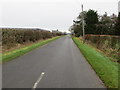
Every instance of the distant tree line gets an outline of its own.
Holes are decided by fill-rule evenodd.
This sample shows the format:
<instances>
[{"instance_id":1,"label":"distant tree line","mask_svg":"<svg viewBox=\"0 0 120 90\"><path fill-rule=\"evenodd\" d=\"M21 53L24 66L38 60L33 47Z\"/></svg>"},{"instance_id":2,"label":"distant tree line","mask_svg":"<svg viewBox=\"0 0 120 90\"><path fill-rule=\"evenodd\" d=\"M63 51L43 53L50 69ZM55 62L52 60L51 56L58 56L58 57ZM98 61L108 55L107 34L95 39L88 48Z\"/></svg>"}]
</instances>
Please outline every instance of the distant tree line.
<instances>
[{"instance_id":1,"label":"distant tree line","mask_svg":"<svg viewBox=\"0 0 120 90\"><path fill-rule=\"evenodd\" d=\"M76 20L72 21L75 23L70 27L70 31L75 34L75 36L79 37L79 36L83 35L82 24L83 14L84 16L84 20L85 30L85 34L90 34L105 35L115 35L120 36L120 12L118 16L117 16L114 14L110 16L106 15L108 14L106 13L103 15L98 15L97 11L91 10L91 9L87 11L85 11L80 13Z\"/></svg>"}]
</instances>

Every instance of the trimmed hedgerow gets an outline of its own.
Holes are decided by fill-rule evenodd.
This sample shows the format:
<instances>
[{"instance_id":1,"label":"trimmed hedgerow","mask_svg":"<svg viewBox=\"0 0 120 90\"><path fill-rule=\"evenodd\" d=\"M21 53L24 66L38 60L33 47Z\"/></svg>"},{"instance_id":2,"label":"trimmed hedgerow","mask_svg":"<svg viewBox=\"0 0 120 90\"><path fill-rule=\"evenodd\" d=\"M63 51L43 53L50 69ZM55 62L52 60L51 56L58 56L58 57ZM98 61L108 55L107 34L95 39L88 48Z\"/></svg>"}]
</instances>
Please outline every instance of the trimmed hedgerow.
<instances>
[{"instance_id":1,"label":"trimmed hedgerow","mask_svg":"<svg viewBox=\"0 0 120 90\"><path fill-rule=\"evenodd\" d=\"M8 49L12 48L13 47L14 47L19 44L23 44L29 42L37 42L35 41L46 39L51 38L55 36L56 36L58 35L49 31L38 29L20 29L16 28L18 29L14 28L3 28L2 31L2 47Z\"/></svg>"},{"instance_id":2,"label":"trimmed hedgerow","mask_svg":"<svg viewBox=\"0 0 120 90\"><path fill-rule=\"evenodd\" d=\"M119 61L120 61L120 36L116 36L106 35L87 35L85 36L85 40L87 40L87 41L95 46L99 49L105 52L109 55L115 58Z\"/></svg>"}]
</instances>

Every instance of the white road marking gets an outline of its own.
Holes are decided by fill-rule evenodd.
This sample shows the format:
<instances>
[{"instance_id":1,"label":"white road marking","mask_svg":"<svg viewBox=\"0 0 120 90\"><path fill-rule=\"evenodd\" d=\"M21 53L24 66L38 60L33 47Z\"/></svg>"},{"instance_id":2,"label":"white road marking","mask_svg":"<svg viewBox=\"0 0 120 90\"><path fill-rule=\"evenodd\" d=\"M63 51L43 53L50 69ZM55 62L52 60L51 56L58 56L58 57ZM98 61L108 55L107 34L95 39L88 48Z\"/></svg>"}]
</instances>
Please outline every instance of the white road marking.
<instances>
[{"instance_id":1,"label":"white road marking","mask_svg":"<svg viewBox=\"0 0 120 90\"><path fill-rule=\"evenodd\" d=\"M35 83L33 87L33 90L34 90L38 87L37 86L43 77L45 73L46 72L42 72L40 76L36 82Z\"/></svg>"}]
</instances>

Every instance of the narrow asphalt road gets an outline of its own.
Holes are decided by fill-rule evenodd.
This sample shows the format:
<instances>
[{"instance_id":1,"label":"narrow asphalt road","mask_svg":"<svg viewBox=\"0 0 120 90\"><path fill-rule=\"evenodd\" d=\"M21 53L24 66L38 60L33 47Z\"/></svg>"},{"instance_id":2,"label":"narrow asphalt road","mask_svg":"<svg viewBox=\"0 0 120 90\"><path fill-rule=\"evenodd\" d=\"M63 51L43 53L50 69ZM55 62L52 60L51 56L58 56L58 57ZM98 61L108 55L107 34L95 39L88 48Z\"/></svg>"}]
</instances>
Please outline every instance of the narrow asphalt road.
<instances>
[{"instance_id":1,"label":"narrow asphalt road","mask_svg":"<svg viewBox=\"0 0 120 90\"><path fill-rule=\"evenodd\" d=\"M3 84L3 88L104 88L104 86L102 82L98 77L94 71L85 59L77 47L72 40L70 36L65 36L46 45L42 47L36 49L16 59L4 64L3 65L2 70L3 68Z\"/></svg>"}]
</instances>

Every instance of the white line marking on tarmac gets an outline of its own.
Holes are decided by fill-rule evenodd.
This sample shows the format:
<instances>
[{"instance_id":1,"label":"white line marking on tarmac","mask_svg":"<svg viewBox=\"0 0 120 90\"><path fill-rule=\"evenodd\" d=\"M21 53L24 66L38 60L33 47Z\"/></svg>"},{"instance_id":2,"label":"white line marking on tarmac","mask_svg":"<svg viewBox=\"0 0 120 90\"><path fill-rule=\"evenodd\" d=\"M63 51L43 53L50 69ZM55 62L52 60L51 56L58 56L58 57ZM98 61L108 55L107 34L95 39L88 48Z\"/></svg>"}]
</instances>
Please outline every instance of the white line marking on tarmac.
<instances>
[{"instance_id":1,"label":"white line marking on tarmac","mask_svg":"<svg viewBox=\"0 0 120 90\"><path fill-rule=\"evenodd\" d=\"M33 87L33 90L34 90L38 87L37 86L43 77L45 73L46 72L42 72L40 76L36 82L35 83Z\"/></svg>"}]
</instances>

